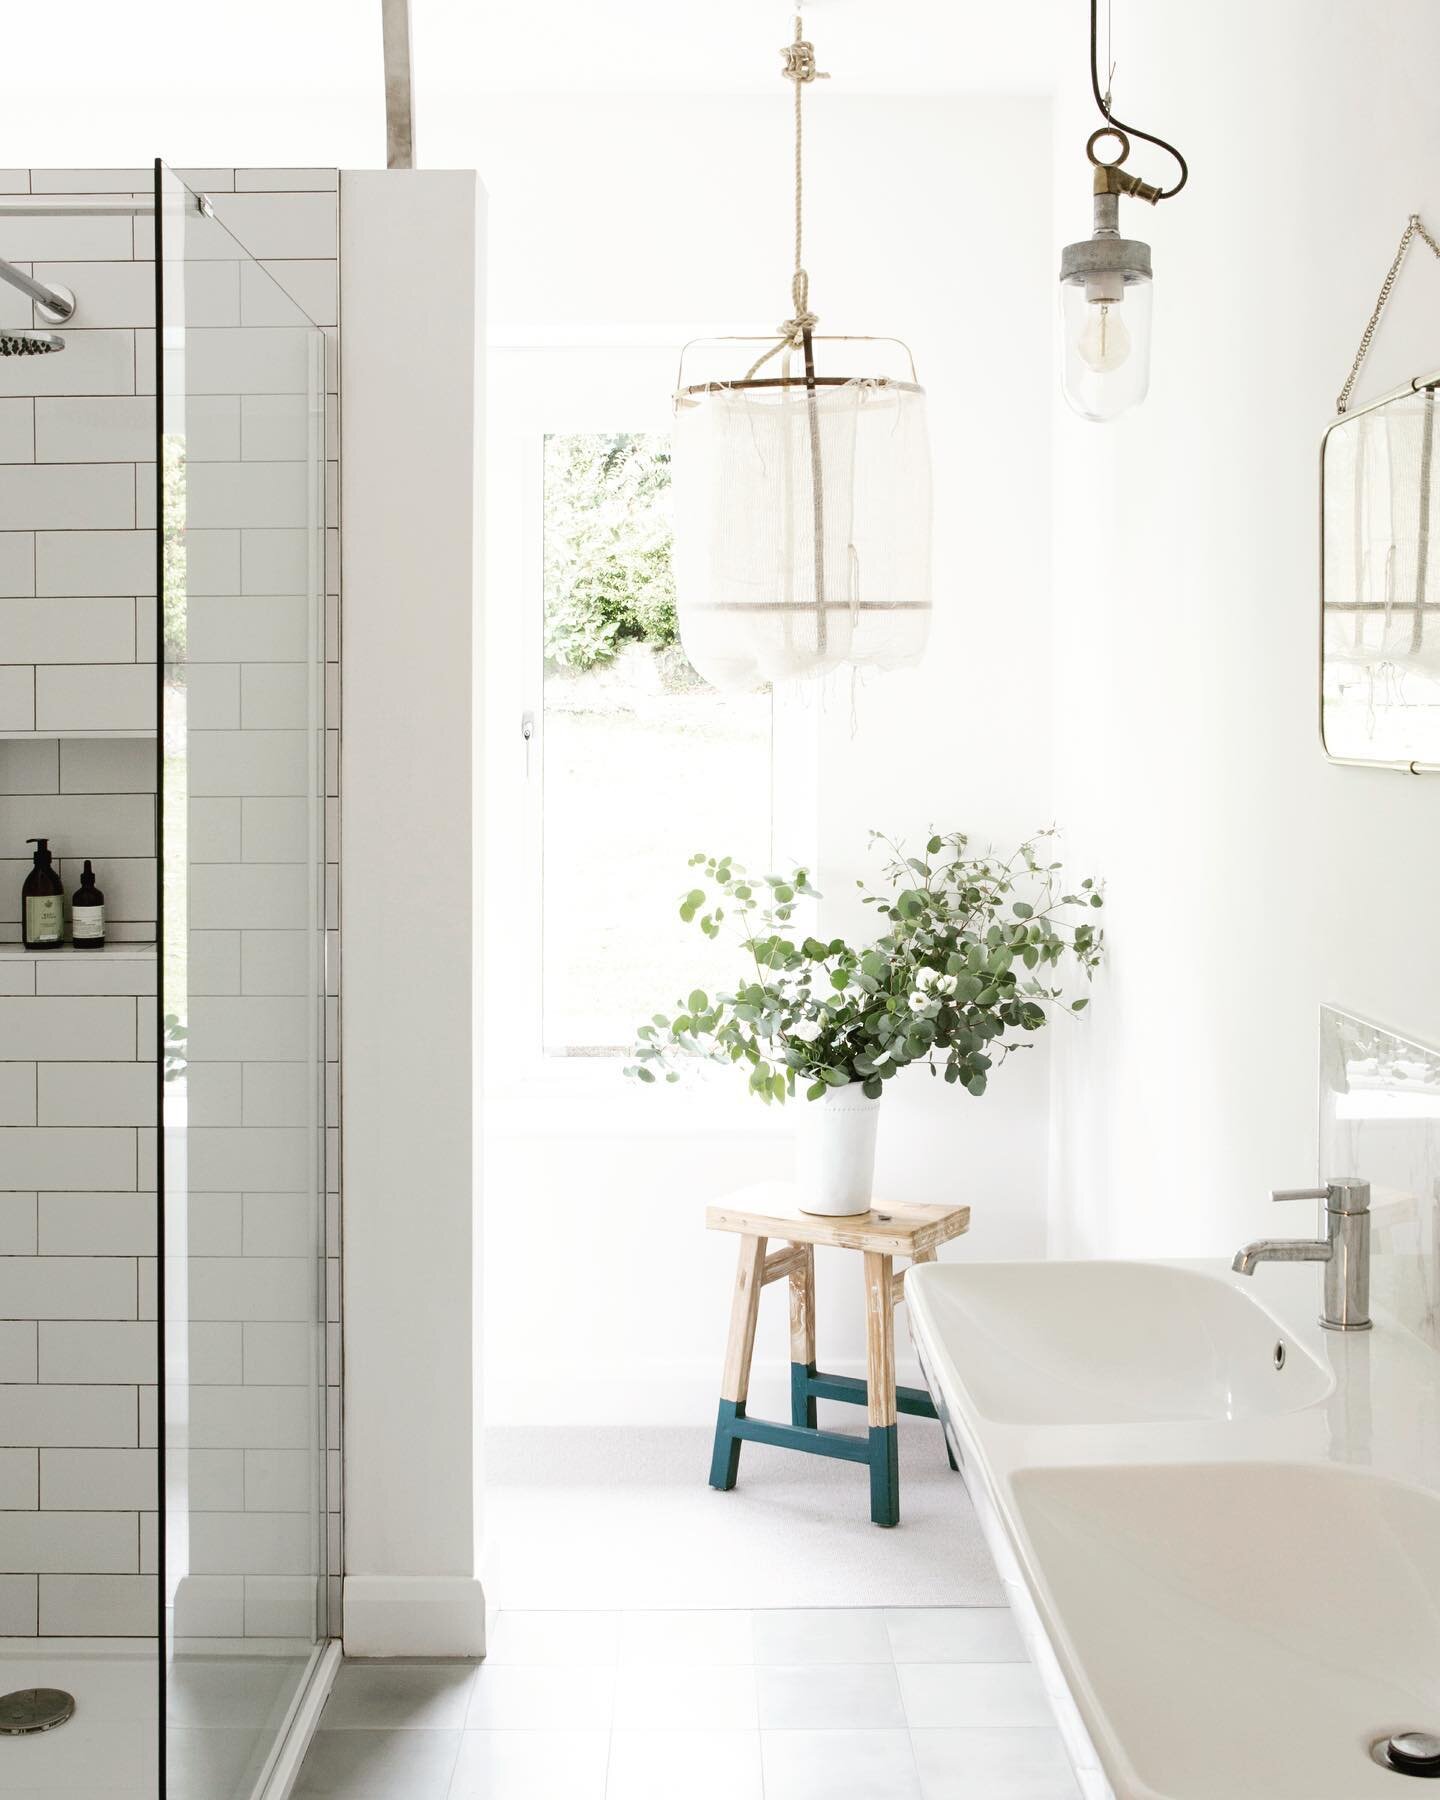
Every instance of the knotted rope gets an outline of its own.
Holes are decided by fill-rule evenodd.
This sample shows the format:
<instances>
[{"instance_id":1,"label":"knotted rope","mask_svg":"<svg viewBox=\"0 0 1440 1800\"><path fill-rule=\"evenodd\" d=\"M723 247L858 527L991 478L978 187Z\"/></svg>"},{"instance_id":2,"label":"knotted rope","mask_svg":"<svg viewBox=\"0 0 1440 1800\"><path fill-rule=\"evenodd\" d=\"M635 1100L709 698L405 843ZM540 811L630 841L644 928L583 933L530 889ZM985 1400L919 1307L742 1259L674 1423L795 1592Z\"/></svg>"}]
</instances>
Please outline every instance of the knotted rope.
<instances>
[{"instance_id":1,"label":"knotted rope","mask_svg":"<svg viewBox=\"0 0 1440 1800\"><path fill-rule=\"evenodd\" d=\"M809 82L830 77L817 69L814 46L803 37L802 17L796 14L793 41L781 49L784 60L783 77L794 84L794 268L791 287L793 315L777 326L778 341L755 362L746 373L747 381L770 359L783 351L801 349L806 332L812 332L819 319L809 308L809 277L803 266L803 89Z\"/></svg>"}]
</instances>

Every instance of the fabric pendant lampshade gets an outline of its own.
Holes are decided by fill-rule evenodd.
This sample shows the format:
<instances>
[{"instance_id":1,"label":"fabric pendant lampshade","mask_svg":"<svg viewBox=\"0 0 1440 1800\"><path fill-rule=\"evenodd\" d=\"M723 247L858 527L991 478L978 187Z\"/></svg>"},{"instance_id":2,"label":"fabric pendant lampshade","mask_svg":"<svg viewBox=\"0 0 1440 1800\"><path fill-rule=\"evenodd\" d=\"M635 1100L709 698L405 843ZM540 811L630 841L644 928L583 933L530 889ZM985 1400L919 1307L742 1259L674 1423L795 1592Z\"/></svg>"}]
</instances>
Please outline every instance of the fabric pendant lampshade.
<instances>
[{"instance_id":1,"label":"fabric pendant lampshade","mask_svg":"<svg viewBox=\"0 0 1440 1800\"><path fill-rule=\"evenodd\" d=\"M674 559L678 621L683 647L696 670L718 688L733 690L822 675L844 664L892 669L917 660L926 645L930 608L931 477L924 394L910 360L908 378L817 369L816 345L838 341L850 346L895 340L817 338L803 259L802 95L807 84L824 79L798 14L782 71L794 90L794 265L791 283L792 316L778 326L778 336L743 373L686 386L682 354L673 449Z\"/></svg>"},{"instance_id":2,"label":"fabric pendant lampshade","mask_svg":"<svg viewBox=\"0 0 1440 1800\"><path fill-rule=\"evenodd\" d=\"M931 479L924 392L916 383L860 377L808 388L803 378L762 384L716 384L678 396L674 446L675 570L680 631L687 654L698 672L719 689L748 689L771 682L815 677L847 663L891 669L916 661L925 647L930 613Z\"/></svg>"}]
</instances>

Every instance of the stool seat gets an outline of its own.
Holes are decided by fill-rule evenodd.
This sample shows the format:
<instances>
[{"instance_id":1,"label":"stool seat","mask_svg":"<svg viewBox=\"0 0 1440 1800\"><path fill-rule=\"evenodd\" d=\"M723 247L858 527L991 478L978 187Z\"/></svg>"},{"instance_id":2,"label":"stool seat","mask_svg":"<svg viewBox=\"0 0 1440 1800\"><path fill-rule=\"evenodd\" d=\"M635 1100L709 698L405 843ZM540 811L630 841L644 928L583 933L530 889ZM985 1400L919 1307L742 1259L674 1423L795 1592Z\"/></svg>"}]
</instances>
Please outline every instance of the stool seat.
<instances>
[{"instance_id":1,"label":"stool seat","mask_svg":"<svg viewBox=\"0 0 1440 1800\"><path fill-rule=\"evenodd\" d=\"M736 1233L741 1241L710 1476L711 1485L726 1491L736 1486L741 1443L753 1440L870 1465L871 1517L880 1526L894 1526L899 1518L897 1412L938 1417L925 1390L895 1386L894 1305L903 1298L903 1275L893 1271L895 1255L917 1263L933 1260L938 1246L968 1230L971 1209L965 1205L876 1202L868 1212L840 1218L807 1214L799 1208L800 1193L794 1183L768 1182L741 1188L706 1209L706 1228ZM818 1372L815 1347L814 1248L818 1244L856 1251L862 1256L867 1310L867 1380ZM749 1419L746 1406L760 1294L765 1285L784 1278L789 1284L791 1347L791 1422ZM867 1437L818 1429L816 1403L822 1397L866 1406ZM771 1238L783 1239L788 1248L768 1252Z\"/></svg>"},{"instance_id":2,"label":"stool seat","mask_svg":"<svg viewBox=\"0 0 1440 1800\"><path fill-rule=\"evenodd\" d=\"M918 1259L968 1230L970 1215L969 1205L876 1202L868 1212L840 1217L807 1214L800 1209L798 1188L795 1183L776 1181L755 1184L737 1190L706 1209L706 1225L710 1229L781 1238L793 1243L809 1243Z\"/></svg>"}]
</instances>

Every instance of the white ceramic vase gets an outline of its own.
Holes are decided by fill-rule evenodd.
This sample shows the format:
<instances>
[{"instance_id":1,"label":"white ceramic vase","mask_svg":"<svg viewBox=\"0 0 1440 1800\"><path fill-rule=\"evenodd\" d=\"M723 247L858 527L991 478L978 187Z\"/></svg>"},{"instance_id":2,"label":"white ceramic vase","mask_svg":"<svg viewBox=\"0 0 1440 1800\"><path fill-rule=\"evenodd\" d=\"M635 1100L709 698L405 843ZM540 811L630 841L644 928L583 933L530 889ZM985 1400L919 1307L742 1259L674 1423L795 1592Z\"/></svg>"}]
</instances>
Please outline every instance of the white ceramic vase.
<instances>
[{"instance_id":1,"label":"white ceramic vase","mask_svg":"<svg viewBox=\"0 0 1440 1800\"><path fill-rule=\"evenodd\" d=\"M830 1089L818 1100L801 1102L797 1108L796 1172L800 1211L817 1216L842 1217L864 1213L871 1208L876 1137L881 1099L866 1097L859 1082Z\"/></svg>"}]
</instances>

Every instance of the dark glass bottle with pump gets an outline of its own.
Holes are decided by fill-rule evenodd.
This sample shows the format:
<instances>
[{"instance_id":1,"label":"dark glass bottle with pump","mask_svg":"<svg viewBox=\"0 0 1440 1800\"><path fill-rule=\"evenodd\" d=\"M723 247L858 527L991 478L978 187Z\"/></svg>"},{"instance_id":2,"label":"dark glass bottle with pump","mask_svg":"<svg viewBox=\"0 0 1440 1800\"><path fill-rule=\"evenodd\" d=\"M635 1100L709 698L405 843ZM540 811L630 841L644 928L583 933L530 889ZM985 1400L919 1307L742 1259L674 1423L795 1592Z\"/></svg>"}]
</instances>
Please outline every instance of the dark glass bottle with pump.
<instances>
[{"instance_id":1,"label":"dark glass bottle with pump","mask_svg":"<svg viewBox=\"0 0 1440 1800\"><path fill-rule=\"evenodd\" d=\"M96 885L91 861L86 859L83 865L80 886L73 895L71 909L73 946L77 950L102 950L105 944L104 894Z\"/></svg>"},{"instance_id":2,"label":"dark glass bottle with pump","mask_svg":"<svg viewBox=\"0 0 1440 1800\"><path fill-rule=\"evenodd\" d=\"M63 886L53 867L47 838L26 840L36 845L31 872L27 875L22 888L22 938L26 949L60 948L64 934L64 901Z\"/></svg>"}]
</instances>

